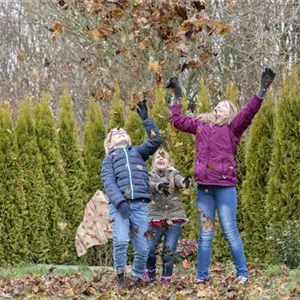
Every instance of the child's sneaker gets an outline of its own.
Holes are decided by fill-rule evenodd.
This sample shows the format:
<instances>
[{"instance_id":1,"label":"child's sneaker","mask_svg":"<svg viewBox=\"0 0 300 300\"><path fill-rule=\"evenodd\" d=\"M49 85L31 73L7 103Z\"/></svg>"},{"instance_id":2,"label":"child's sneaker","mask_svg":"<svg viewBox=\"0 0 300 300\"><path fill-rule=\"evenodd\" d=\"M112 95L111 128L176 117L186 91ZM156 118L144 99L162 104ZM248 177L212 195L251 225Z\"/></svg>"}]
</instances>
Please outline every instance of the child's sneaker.
<instances>
[{"instance_id":1,"label":"child's sneaker","mask_svg":"<svg viewBox=\"0 0 300 300\"><path fill-rule=\"evenodd\" d=\"M248 281L248 277L244 276L238 276L236 280L238 286L239 285L245 285Z\"/></svg>"},{"instance_id":2,"label":"child's sneaker","mask_svg":"<svg viewBox=\"0 0 300 300\"><path fill-rule=\"evenodd\" d=\"M201 279L197 279L196 282L198 284L203 284L207 283L207 280Z\"/></svg>"},{"instance_id":3,"label":"child's sneaker","mask_svg":"<svg viewBox=\"0 0 300 300\"><path fill-rule=\"evenodd\" d=\"M170 283L172 276L162 276L160 281L160 285L168 285Z\"/></svg>"},{"instance_id":4,"label":"child's sneaker","mask_svg":"<svg viewBox=\"0 0 300 300\"><path fill-rule=\"evenodd\" d=\"M146 269L144 275L144 281L149 282L154 282L156 275L155 269L151 270L150 269Z\"/></svg>"},{"instance_id":5,"label":"child's sneaker","mask_svg":"<svg viewBox=\"0 0 300 300\"><path fill-rule=\"evenodd\" d=\"M116 280L118 289L126 289L127 287L126 278L124 273L119 273L118 275L117 273L117 277Z\"/></svg>"}]
</instances>

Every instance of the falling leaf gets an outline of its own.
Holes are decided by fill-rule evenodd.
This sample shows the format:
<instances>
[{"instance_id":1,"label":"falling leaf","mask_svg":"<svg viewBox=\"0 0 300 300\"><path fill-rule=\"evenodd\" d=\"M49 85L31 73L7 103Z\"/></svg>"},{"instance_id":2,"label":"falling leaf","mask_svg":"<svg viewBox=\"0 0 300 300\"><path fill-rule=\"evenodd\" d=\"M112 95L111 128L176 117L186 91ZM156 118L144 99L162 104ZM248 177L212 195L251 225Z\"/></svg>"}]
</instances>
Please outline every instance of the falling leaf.
<instances>
[{"instance_id":1,"label":"falling leaf","mask_svg":"<svg viewBox=\"0 0 300 300\"><path fill-rule=\"evenodd\" d=\"M128 186L125 190L125 194L126 198L129 198L131 193L131 192L129 187Z\"/></svg>"},{"instance_id":2,"label":"falling leaf","mask_svg":"<svg viewBox=\"0 0 300 300\"><path fill-rule=\"evenodd\" d=\"M137 165L137 167L139 170L143 170L143 166L141 165Z\"/></svg>"},{"instance_id":3,"label":"falling leaf","mask_svg":"<svg viewBox=\"0 0 300 300\"><path fill-rule=\"evenodd\" d=\"M150 136L152 138L156 137L156 133L152 130L151 129Z\"/></svg>"},{"instance_id":4,"label":"falling leaf","mask_svg":"<svg viewBox=\"0 0 300 300\"><path fill-rule=\"evenodd\" d=\"M152 230L147 230L144 234L145 237L149 240L154 240L155 238L155 232Z\"/></svg>"},{"instance_id":5,"label":"falling leaf","mask_svg":"<svg viewBox=\"0 0 300 300\"><path fill-rule=\"evenodd\" d=\"M54 32L50 35L50 39L53 41L57 40L56 39L56 34Z\"/></svg>"},{"instance_id":6,"label":"falling leaf","mask_svg":"<svg viewBox=\"0 0 300 300\"><path fill-rule=\"evenodd\" d=\"M64 231L67 226L67 224L62 222L58 223L59 228L63 231Z\"/></svg>"},{"instance_id":7,"label":"falling leaf","mask_svg":"<svg viewBox=\"0 0 300 300\"><path fill-rule=\"evenodd\" d=\"M23 61L24 57L21 55L17 55L17 60L19 61Z\"/></svg>"},{"instance_id":8,"label":"falling leaf","mask_svg":"<svg viewBox=\"0 0 300 300\"><path fill-rule=\"evenodd\" d=\"M54 31L59 32L63 32L65 28L65 25L64 25L60 23L56 23L53 27Z\"/></svg>"},{"instance_id":9,"label":"falling leaf","mask_svg":"<svg viewBox=\"0 0 300 300\"><path fill-rule=\"evenodd\" d=\"M183 142L175 142L177 143L173 146L176 148L183 146Z\"/></svg>"},{"instance_id":10,"label":"falling leaf","mask_svg":"<svg viewBox=\"0 0 300 300\"><path fill-rule=\"evenodd\" d=\"M160 156L163 158L165 158L165 152L163 151L159 151L158 154Z\"/></svg>"},{"instance_id":11,"label":"falling leaf","mask_svg":"<svg viewBox=\"0 0 300 300\"><path fill-rule=\"evenodd\" d=\"M69 255L68 251L65 251L62 255L62 259L66 260L69 256Z\"/></svg>"},{"instance_id":12,"label":"falling leaf","mask_svg":"<svg viewBox=\"0 0 300 300\"><path fill-rule=\"evenodd\" d=\"M185 259L186 260L183 260L182 264L185 269L188 269L192 267L193 263L194 262L189 261Z\"/></svg>"},{"instance_id":13,"label":"falling leaf","mask_svg":"<svg viewBox=\"0 0 300 300\"><path fill-rule=\"evenodd\" d=\"M214 170L214 165L212 163L208 163L206 167L210 170Z\"/></svg>"},{"instance_id":14,"label":"falling leaf","mask_svg":"<svg viewBox=\"0 0 300 300\"><path fill-rule=\"evenodd\" d=\"M134 231L137 235L139 232L139 227L135 227Z\"/></svg>"}]
</instances>

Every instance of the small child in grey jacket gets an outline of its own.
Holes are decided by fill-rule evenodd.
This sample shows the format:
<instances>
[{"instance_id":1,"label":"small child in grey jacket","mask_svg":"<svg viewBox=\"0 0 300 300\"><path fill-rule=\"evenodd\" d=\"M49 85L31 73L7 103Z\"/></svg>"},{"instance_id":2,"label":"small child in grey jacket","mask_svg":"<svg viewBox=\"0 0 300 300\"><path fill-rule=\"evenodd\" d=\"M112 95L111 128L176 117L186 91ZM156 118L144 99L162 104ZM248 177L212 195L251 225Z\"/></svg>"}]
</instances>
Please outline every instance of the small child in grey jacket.
<instances>
[{"instance_id":1,"label":"small child in grey jacket","mask_svg":"<svg viewBox=\"0 0 300 300\"><path fill-rule=\"evenodd\" d=\"M172 165L172 161L168 152L161 148L154 154L152 165L152 170L149 174L149 178L151 197L152 201L148 203L149 215L148 244L149 252L147 262L147 268L145 272L144 279L151 282L155 281L156 273L156 249L163 237L164 239L162 254L163 267L162 270L161 284L166 284L170 282L172 277L174 260L174 256L179 238L181 233L182 224L186 223L188 220L184 210L183 205L180 199L180 189L189 187L191 180L190 176L183 177Z\"/></svg>"}]
</instances>

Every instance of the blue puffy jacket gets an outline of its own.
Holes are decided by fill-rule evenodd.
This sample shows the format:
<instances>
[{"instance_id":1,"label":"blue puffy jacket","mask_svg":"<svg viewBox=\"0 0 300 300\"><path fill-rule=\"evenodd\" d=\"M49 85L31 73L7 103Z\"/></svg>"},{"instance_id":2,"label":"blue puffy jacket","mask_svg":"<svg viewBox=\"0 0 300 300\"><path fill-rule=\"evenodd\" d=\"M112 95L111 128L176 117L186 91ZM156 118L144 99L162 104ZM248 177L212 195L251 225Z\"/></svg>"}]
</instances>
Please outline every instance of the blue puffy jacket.
<instances>
[{"instance_id":1,"label":"blue puffy jacket","mask_svg":"<svg viewBox=\"0 0 300 300\"><path fill-rule=\"evenodd\" d=\"M154 154L161 144L161 138L157 127L152 119L149 118L142 122L149 138L142 144L135 146L129 146L122 148L118 148L112 149L102 162L101 177L104 184L104 190L109 199L110 203L113 203L117 208L121 202L125 200L132 199L132 200L141 198L145 199L149 199L150 195L149 188L149 177L147 168L145 162L149 157L150 155Z\"/></svg>"}]
</instances>

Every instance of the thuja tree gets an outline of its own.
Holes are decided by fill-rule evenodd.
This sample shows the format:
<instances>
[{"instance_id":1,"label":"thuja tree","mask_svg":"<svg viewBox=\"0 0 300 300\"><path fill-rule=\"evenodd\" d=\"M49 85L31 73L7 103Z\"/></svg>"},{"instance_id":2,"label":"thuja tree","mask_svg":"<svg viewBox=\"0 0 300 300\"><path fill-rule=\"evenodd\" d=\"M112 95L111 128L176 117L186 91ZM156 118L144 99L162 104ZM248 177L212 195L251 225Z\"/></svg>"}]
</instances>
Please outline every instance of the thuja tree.
<instances>
[{"instance_id":1,"label":"thuja tree","mask_svg":"<svg viewBox=\"0 0 300 300\"><path fill-rule=\"evenodd\" d=\"M276 112L274 139L274 145L270 171L270 178L268 188L268 194L266 208L266 218L268 222L267 235L267 239L269 243L269 254L266 256L280 263L284 263L291 267L296 267L300 265L299 248L299 234L300 202L300 122L300 88L296 71L295 69L290 77L286 78Z\"/></svg>"},{"instance_id":2,"label":"thuja tree","mask_svg":"<svg viewBox=\"0 0 300 300\"><path fill-rule=\"evenodd\" d=\"M90 198L93 196L97 189L101 189L102 187L100 179L100 167L103 160L105 156L104 141L106 137L106 132L103 117L102 111L99 103L93 99L89 100L87 115L86 116L86 124L84 130L84 160L87 171L87 187L88 197Z\"/></svg>"},{"instance_id":3,"label":"thuja tree","mask_svg":"<svg viewBox=\"0 0 300 300\"><path fill-rule=\"evenodd\" d=\"M26 224L29 252L29 260L35 262L40 262L47 261L49 257L49 243L47 233L49 222L47 211L47 201L45 187L45 181L42 169L42 163L36 136L36 131L32 113L30 100L21 101L18 108L18 117L15 128L18 148L18 158L22 166L24 174L24 182L23 187L25 192L28 214L28 223Z\"/></svg>"},{"instance_id":4,"label":"thuja tree","mask_svg":"<svg viewBox=\"0 0 300 300\"><path fill-rule=\"evenodd\" d=\"M27 261L28 256L27 221L27 211L25 195L23 189L24 179L21 167L21 162L17 154L15 135L12 127L11 114L8 108L3 109L0 105L0 221L0 264L13 264Z\"/></svg>"},{"instance_id":5,"label":"thuja tree","mask_svg":"<svg viewBox=\"0 0 300 300\"><path fill-rule=\"evenodd\" d=\"M243 238L247 257L250 261L254 261L257 259L263 259L267 251L266 234L266 230L265 229L267 224L265 216L266 201L268 178L268 174L270 166L271 155L273 146L274 116L274 110L271 96L269 93L260 110L252 123L250 131L250 139L247 146L246 161L247 173L243 185L242 193L243 203L243 221L244 225Z\"/></svg>"},{"instance_id":6,"label":"thuja tree","mask_svg":"<svg viewBox=\"0 0 300 300\"><path fill-rule=\"evenodd\" d=\"M110 112L109 128L111 129L119 127L123 128L125 123L125 116L124 107L124 103L120 98L120 89L118 84L115 84L115 92L113 97L112 106Z\"/></svg>"},{"instance_id":7,"label":"thuja tree","mask_svg":"<svg viewBox=\"0 0 300 300\"><path fill-rule=\"evenodd\" d=\"M278 105L276 116L276 120L274 136L274 149L271 163L270 178L268 189L267 208L267 217L270 224L280 222L284 223L287 220L299 220L300 214L300 169L299 165L300 157L300 88L295 70L292 75L285 80L283 90Z\"/></svg>"},{"instance_id":8,"label":"thuja tree","mask_svg":"<svg viewBox=\"0 0 300 300\"><path fill-rule=\"evenodd\" d=\"M86 181L87 183L86 171L80 151L78 131L73 111L73 107L71 98L68 92L64 90L61 96L59 119L57 124L58 128L57 128L59 140L59 147L62 160L62 167L64 168L66 179L66 183L70 197L69 202L65 205L63 213L66 219L66 226L70 228L65 238L68 245L68 250L64 256L65 260L73 261L77 259L74 240L75 234L78 226L83 218L83 209L88 200L86 190Z\"/></svg>"},{"instance_id":9,"label":"thuja tree","mask_svg":"<svg viewBox=\"0 0 300 300\"><path fill-rule=\"evenodd\" d=\"M49 223L47 234L49 242L49 261L54 262L60 262L67 248L65 236L67 235L68 227L66 227L65 212L70 201L67 187L65 181L65 175L60 154L58 142L58 135L55 126L53 117L49 107L49 98L46 95L37 105L35 109L36 133L38 147L41 155L42 167L45 180L46 200L45 204L47 208L47 216Z\"/></svg>"}]
</instances>

